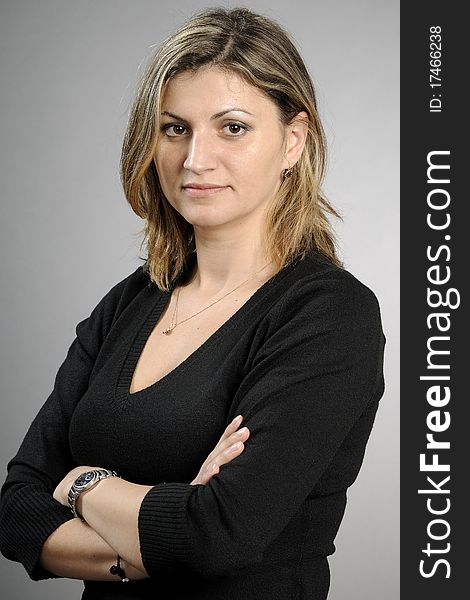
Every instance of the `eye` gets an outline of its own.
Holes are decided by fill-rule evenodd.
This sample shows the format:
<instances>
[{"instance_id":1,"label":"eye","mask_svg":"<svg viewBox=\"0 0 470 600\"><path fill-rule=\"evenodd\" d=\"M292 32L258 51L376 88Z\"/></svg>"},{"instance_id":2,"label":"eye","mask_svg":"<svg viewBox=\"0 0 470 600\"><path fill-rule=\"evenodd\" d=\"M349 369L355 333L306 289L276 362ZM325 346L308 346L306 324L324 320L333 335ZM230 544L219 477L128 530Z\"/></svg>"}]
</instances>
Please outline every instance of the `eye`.
<instances>
[{"instance_id":1,"label":"eye","mask_svg":"<svg viewBox=\"0 0 470 600\"><path fill-rule=\"evenodd\" d=\"M165 132L168 137L181 137L185 133L186 127L185 125L177 123L170 123L162 126L161 130ZM245 134L249 127L240 123L236 122L231 122L224 125L223 129L227 130L229 137L240 137Z\"/></svg>"},{"instance_id":2,"label":"eye","mask_svg":"<svg viewBox=\"0 0 470 600\"><path fill-rule=\"evenodd\" d=\"M235 122L231 122L224 125L224 129L229 127L230 137L240 137L242 134L243 136L248 129L248 127L247 126L240 123Z\"/></svg>"},{"instance_id":3,"label":"eye","mask_svg":"<svg viewBox=\"0 0 470 600\"><path fill-rule=\"evenodd\" d=\"M185 126L181 124L174 123L171 123L161 126L161 130L165 132L169 137L177 137L181 135L183 130L185 129ZM173 134L168 133L173 127Z\"/></svg>"}]
</instances>

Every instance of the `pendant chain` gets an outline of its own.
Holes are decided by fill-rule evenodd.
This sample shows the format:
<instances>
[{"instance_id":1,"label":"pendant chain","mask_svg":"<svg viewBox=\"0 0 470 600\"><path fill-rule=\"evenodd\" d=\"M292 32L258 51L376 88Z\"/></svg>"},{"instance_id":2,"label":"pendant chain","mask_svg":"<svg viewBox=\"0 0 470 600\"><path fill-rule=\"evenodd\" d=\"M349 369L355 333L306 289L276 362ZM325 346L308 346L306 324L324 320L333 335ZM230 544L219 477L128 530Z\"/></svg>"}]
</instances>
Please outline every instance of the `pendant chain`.
<instances>
[{"instance_id":1,"label":"pendant chain","mask_svg":"<svg viewBox=\"0 0 470 600\"><path fill-rule=\"evenodd\" d=\"M170 325L161 333L168 335L174 330L176 326L187 321L192 318L203 312L215 304L219 302L245 284L257 274L267 267L271 263L267 263L267 264L253 274L247 279L230 291L220 298L209 304L209 305L190 316L176 323L176 317L179 295L181 288L178 288L176 301L173 316Z\"/></svg>"}]
</instances>

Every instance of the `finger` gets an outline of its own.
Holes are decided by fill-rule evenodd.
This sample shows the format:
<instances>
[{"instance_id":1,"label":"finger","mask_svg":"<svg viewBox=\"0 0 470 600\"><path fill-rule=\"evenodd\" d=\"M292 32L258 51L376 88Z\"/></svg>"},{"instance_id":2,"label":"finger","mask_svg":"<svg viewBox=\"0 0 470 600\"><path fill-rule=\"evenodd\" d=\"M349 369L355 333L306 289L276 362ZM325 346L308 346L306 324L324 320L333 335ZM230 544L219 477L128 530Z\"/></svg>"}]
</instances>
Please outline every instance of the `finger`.
<instances>
[{"instance_id":1,"label":"finger","mask_svg":"<svg viewBox=\"0 0 470 600\"><path fill-rule=\"evenodd\" d=\"M230 435L234 433L240 425L243 419L243 415L238 415L226 428L220 438L216 445L212 451L208 456L207 461L211 461L215 458L221 447Z\"/></svg>"},{"instance_id":2,"label":"finger","mask_svg":"<svg viewBox=\"0 0 470 600\"><path fill-rule=\"evenodd\" d=\"M220 467L230 462L244 451L244 444L239 442L236 446L228 448L224 451L219 452L215 460L211 461L206 467L202 469L200 474L197 479L205 484L209 481L209 480L220 472Z\"/></svg>"},{"instance_id":3,"label":"finger","mask_svg":"<svg viewBox=\"0 0 470 600\"><path fill-rule=\"evenodd\" d=\"M242 453L244 449L244 445L243 442L238 442L228 447L224 450L219 451L215 459L211 460L210 462L207 460L202 467L196 479L191 483L193 484L200 483L205 484L214 476L220 472L220 467L223 465L228 463Z\"/></svg>"},{"instance_id":4,"label":"finger","mask_svg":"<svg viewBox=\"0 0 470 600\"><path fill-rule=\"evenodd\" d=\"M234 432L220 444L220 451L224 451L228 448L234 444L238 442L246 442L246 441L250 435L250 430L246 426Z\"/></svg>"},{"instance_id":5,"label":"finger","mask_svg":"<svg viewBox=\"0 0 470 600\"><path fill-rule=\"evenodd\" d=\"M216 463L210 463L210 465L204 465L200 470L196 478L192 481L190 485L196 485L201 484L205 485L211 478L219 472L220 468Z\"/></svg>"},{"instance_id":6,"label":"finger","mask_svg":"<svg viewBox=\"0 0 470 600\"><path fill-rule=\"evenodd\" d=\"M218 462L218 456L223 453L231 446L237 442L246 442L246 441L250 435L249 429L246 426L234 432L233 432L227 437L218 443L214 449L208 456L205 462L206 466L210 463L214 462Z\"/></svg>"},{"instance_id":7,"label":"finger","mask_svg":"<svg viewBox=\"0 0 470 600\"><path fill-rule=\"evenodd\" d=\"M220 452L215 460L216 461L212 461L202 470L201 477L205 484L213 477L220 472L220 467L225 464L226 464L232 460L242 452L243 448L243 444L239 443L235 447L227 448L224 452Z\"/></svg>"},{"instance_id":8,"label":"finger","mask_svg":"<svg viewBox=\"0 0 470 600\"><path fill-rule=\"evenodd\" d=\"M243 416L242 415L238 415L226 428L219 441L220 442L222 441L232 433L237 430L243 420Z\"/></svg>"},{"instance_id":9,"label":"finger","mask_svg":"<svg viewBox=\"0 0 470 600\"><path fill-rule=\"evenodd\" d=\"M239 456L243 451L245 447L243 442L239 441L233 444L232 444L219 453L214 462L216 464L220 467L230 462L235 458Z\"/></svg>"}]
</instances>

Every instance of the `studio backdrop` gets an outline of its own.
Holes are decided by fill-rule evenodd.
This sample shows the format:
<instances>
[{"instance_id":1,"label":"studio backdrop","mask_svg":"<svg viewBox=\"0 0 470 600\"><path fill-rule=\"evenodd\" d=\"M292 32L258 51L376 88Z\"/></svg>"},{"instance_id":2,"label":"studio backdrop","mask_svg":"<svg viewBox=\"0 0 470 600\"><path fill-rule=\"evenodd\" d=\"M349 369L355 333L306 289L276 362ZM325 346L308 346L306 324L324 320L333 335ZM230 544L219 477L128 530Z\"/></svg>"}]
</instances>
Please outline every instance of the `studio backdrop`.
<instances>
[{"instance_id":1,"label":"studio backdrop","mask_svg":"<svg viewBox=\"0 0 470 600\"><path fill-rule=\"evenodd\" d=\"M143 224L126 203L119 181L119 157L130 104L142 69L156 46L195 11L214 5L200 0L157 1L153 0L82 0L18 0L0 3L1 111L0 115L1 225L1 354L0 455L4 481L6 463L16 452L27 428L52 389L55 375L75 334L75 325L85 317L109 289L141 264L140 230ZM329 164L324 190L331 203L344 216L344 222L333 222L339 237L339 251L346 268L373 290L379 299L387 342L385 361L386 385L359 477L349 492L347 509L336 540L337 551L331 556L331 600L397 600L399 580L399 396L398 326L399 216L399 0L307 0L286 2L261 0L241 3L214 2L226 7L246 6L278 21L290 33L303 56L318 92L319 109L329 142ZM6 600L80 598L83 582L63 579L32 582L21 565L0 558L0 596Z\"/></svg>"}]
</instances>

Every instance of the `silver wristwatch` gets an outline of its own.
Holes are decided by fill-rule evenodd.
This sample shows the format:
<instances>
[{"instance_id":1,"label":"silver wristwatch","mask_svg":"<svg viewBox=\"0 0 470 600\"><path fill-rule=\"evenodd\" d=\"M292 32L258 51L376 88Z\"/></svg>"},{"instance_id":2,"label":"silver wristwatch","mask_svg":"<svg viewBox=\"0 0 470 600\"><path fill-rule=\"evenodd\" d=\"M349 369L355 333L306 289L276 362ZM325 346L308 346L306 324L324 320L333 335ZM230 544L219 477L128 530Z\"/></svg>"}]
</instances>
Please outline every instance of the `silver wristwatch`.
<instances>
[{"instance_id":1,"label":"silver wristwatch","mask_svg":"<svg viewBox=\"0 0 470 600\"><path fill-rule=\"evenodd\" d=\"M89 489L95 485L101 480L108 477L118 477L117 473L114 471L106 469L99 469L95 470L89 471L83 473L75 480L68 493L68 504L74 516L84 520L83 518L76 509L76 502L81 493Z\"/></svg>"}]
</instances>

